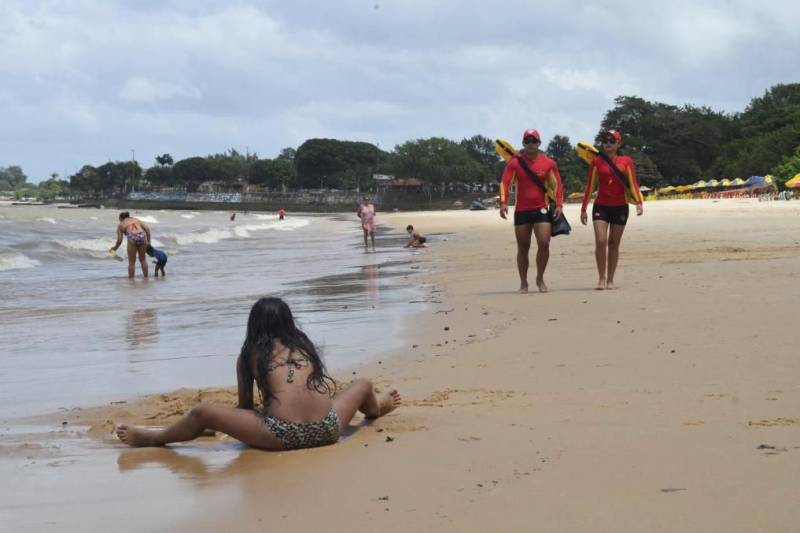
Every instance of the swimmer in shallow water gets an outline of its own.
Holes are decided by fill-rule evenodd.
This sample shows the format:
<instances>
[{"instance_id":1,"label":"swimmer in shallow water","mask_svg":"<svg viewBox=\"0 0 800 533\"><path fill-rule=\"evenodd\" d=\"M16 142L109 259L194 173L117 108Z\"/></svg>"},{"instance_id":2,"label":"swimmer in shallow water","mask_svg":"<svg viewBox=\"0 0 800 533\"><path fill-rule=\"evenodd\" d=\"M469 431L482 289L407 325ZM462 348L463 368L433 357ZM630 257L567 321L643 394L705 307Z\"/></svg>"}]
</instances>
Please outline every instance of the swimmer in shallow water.
<instances>
[{"instance_id":1,"label":"swimmer in shallow water","mask_svg":"<svg viewBox=\"0 0 800 533\"><path fill-rule=\"evenodd\" d=\"M148 278L148 268L146 256L146 249L149 244L151 239L150 228L143 222L135 217L131 217L128 211L124 211L119 214L119 223L117 229L117 240L114 246L111 247L109 251L114 254L121 244L124 236L127 240L128 270L128 278L134 278L135 274L135 266L137 254L141 265L143 278Z\"/></svg>"}]
</instances>

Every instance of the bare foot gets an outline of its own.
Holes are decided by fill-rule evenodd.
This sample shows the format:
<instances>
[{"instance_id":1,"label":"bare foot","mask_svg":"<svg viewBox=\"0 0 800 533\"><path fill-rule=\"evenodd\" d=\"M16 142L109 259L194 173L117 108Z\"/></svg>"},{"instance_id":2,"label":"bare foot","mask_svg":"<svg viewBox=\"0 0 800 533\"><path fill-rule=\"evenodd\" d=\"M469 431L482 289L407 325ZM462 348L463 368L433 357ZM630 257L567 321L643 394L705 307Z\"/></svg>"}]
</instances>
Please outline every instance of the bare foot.
<instances>
[{"instance_id":1,"label":"bare foot","mask_svg":"<svg viewBox=\"0 0 800 533\"><path fill-rule=\"evenodd\" d=\"M525 284L521 284L520 288L518 292L521 294L526 294L529 292L528 285L526 282Z\"/></svg>"},{"instance_id":2,"label":"bare foot","mask_svg":"<svg viewBox=\"0 0 800 533\"><path fill-rule=\"evenodd\" d=\"M122 424L117 426L116 433L119 439L124 443L134 447L161 446L154 438L153 431L143 428L138 428Z\"/></svg>"},{"instance_id":3,"label":"bare foot","mask_svg":"<svg viewBox=\"0 0 800 533\"><path fill-rule=\"evenodd\" d=\"M612 290L616 288L613 281L608 281L606 284L606 289L608 290Z\"/></svg>"},{"instance_id":4,"label":"bare foot","mask_svg":"<svg viewBox=\"0 0 800 533\"><path fill-rule=\"evenodd\" d=\"M379 409L379 413L375 418L383 416L393 411L400 405L402 400L400 394L395 388L378 396Z\"/></svg>"},{"instance_id":5,"label":"bare foot","mask_svg":"<svg viewBox=\"0 0 800 533\"><path fill-rule=\"evenodd\" d=\"M601 279L599 280L598 280L595 290L603 290L606 288L607 284L606 285L606 280L602 279Z\"/></svg>"},{"instance_id":6,"label":"bare foot","mask_svg":"<svg viewBox=\"0 0 800 533\"><path fill-rule=\"evenodd\" d=\"M543 280L539 280L538 282L537 280L537 286L540 292L542 293L546 293L548 292L548 288L546 284L545 284Z\"/></svg>"}]
</instances>

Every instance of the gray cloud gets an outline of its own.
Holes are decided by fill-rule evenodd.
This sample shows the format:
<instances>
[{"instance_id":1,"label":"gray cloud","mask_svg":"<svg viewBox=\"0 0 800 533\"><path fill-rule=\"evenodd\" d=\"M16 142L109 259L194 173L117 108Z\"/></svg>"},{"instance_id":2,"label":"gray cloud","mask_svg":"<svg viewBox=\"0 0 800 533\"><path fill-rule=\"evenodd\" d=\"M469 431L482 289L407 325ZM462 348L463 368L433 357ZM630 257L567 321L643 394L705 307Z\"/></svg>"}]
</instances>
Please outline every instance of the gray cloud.
<instances>
[{"instance_id":1,"label":"gray cloud","mask_svg":"<svg viewBox=\"0 0 800 533\"><path fill-rule=\"evenodd\" d=\"M403 1L213 2L208 1L118 2L4 0L0 7L0 165L20 164L36 182L54 172L70 174L83 164L128 159L133 148L139 161L148 167L158 153L169 152L177 159L235 148L273 157L283 146L296 146L309 137L330 137L377 142L386 150L408 139L438 135L458 139L478 133L515 139L526 126L538 127L546 139L559 132L575 139L592 137L617 94L631 94L675 104L693 103L733 112L775 83L798 81L800 11L795 2L687 1L652 3L619 0L602 3L509 1L502 5L468 0L431 2Z\"/></svg>"}]
</instances>

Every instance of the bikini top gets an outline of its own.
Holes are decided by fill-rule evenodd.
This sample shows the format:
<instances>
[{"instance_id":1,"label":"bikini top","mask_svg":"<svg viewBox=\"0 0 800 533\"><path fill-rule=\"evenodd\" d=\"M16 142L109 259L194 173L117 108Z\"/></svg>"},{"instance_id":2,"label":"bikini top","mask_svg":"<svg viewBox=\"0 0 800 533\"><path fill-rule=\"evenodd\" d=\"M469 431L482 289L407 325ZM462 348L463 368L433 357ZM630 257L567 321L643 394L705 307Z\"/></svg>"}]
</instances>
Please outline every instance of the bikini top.
<instances>
[{"instance_id":1,"label":"bikini top","mask_svg":"<svg viewBox=\"0 0 800 533\"><path fill-rule=\"evenodd\" d=\"M295 370L299 370L305 366L309 365L310 361L307 356L303 355L298 357L290 354L289 356L282 360L273 360L268 363L267 368L267 373L270 373L276 369L285 366L289 367L287 378L287 383L292 383L294 380L294 374Z\"/></svg>"}]
</instances>

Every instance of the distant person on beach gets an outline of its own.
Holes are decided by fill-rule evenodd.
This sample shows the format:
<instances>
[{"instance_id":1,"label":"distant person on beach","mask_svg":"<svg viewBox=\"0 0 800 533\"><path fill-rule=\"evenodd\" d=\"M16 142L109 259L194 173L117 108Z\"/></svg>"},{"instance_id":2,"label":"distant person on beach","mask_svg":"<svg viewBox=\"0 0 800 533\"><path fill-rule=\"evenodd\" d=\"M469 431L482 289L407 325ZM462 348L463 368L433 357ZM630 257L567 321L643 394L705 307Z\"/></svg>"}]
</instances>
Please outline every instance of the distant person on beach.
<instances>
[{"instance_id":1,"label":"distant person on beach","mask_svg":"<svg viewBox=\"0 0 800 533\"><path fill-rule=\"evenodd\" d=\"M368 234L371 240L373 251L375 250L375 234L376 230L375 215L375 208L370 199L369 196L364 196L357 210L357 214L361 221L364 238L364 242L365 248L368 248Z\"/></svg>"},{"instance_id":2,"label":"distant person on beach","mask_svg":"<svg viewBox=\"0 0 800 533\"><path fill-rule=\"evenodd\" d=\"M248 319L246 336L236 364L238 383L238 408L206 403L196 406L180 420L163 429L134 427L120 424L116 431L120 440L132 446L158 446L195 439L207 430L221 431L252 447L268 450L287 450L323 446L335 443L358 410L370 420L383 416L397 408L401 402L400 394L393 389L377 396L370 381L363 379L355 380L344 390L335 394L336 384L328 374L314 344L296 325L289 307L281 298L268 297L259 299L253 306ZM264 409L260 412L254 409L254 383Z\"/></svg>"},{"instance_id":3,"label":"distant person on beach","mask_svg":"<svg viewBox=\"0 0 800 533\"><path fill-rule=\"evenodd\" d=\"M517 263L520 280L520 293L528 293L528 283L529 253L532 234L537 242L536 264L537 269L536 284L540 292L547 292L544 275L549 258L549 246L552 228L552 221L562 216L563 190L560 174L556 163L539 150L541 142L539 131L529 128L522 135L523 149L508 161L502 174L499 200L501 218L507 219L509 191L512 184L516 182L516 204L514 214L514 222L517 245ZM526 165L539 179L536 183L521 165ZM552 219L548 209L550 200L555 201L556 205Z\"/></svg>"},{"instance_id":4,"label":"distant person on beach","mask_svg":"<svg viewBox=\"0 0 800 533\"><path fill-rule=\"evenodd\" d=\"M137 254L139 258L143 277L148 278L148 266L146 256L146 249L151 239L150 228L143 222L135 217L131 217L128 211L119 213L119 223L117 229L117 240L114 246L111 247L110 253L115 253L121 244L124 235L127 239L128 271L128 278L134 278L135 274L135 265Z\"/></svg>"},{"instance_id":5,"label":"distant person on beach","mask_svg":"<svg viewBox=\"0 0 800 533\"><path fill-rule=\"evenodd\" d=\"M408 225L406 230L409 235L409 240L404 247L407 248L417 248L426 247L426 243L427 239L416 231L414 229L413 225Z\"/></svg>"},{"instance_id":6,"label":"distant person on beach","mask_svg":"<svg viewBox=\"0 0 800 533\"><path fill-rule=\"evenodd\" d=\"M592 216L595 238L595 256L598 274L597 290L614 289L614 277L618 263L620 242L628 219L629 209L626 195L636 201L636 212L638 217L643 214L643 200L637 179L633 161L630 157L620 154L619 149L622 143L622 134L616 130L610 130L602 134L602 149L624 177L624 182L602 157L596 157L589 166L588 175L580 216L582 224L587 225L587 205L596 186L598 192L593 204Z\"/></svg>"},{"instance_id":7,"label":"distant person on beach","mask_svg":"<svg viewBox=\"0 0 800 533\"><path fill-rule=\"evenodd\" d=\"M283 220L285 217L286 212L285 211L283 208L280 208L278 212L278 216L279 220Z\"/></svg>"},{"instance_id":8,"label":"distant person on beach","mask_svg":"<svg viewBox=\"0 0 800 533\"><path fill-rule=\"evenodd\" d=\"M165 276L165 272L164 268L167 262L168 257L166 253L159 249L154 248L152 245L148 244L146 248L146 254L152 257L155 257L156 261L154 261L154 275L156 278L159 277L159 270L162 276Z\"/></svg>"},{"instance_id":9,"label":"distant person on beach","mask_svg":"<svg viewBox=\"0 0 800 533\"><path fill-rule=\"evenodd\" d=\"M233 212L230 217L230 221L235 221L236 215L236 214L237 213Z\"/></svg>"}]
</instances>

